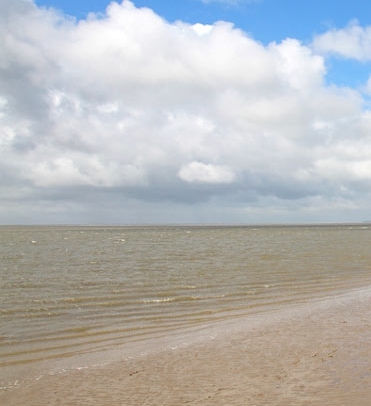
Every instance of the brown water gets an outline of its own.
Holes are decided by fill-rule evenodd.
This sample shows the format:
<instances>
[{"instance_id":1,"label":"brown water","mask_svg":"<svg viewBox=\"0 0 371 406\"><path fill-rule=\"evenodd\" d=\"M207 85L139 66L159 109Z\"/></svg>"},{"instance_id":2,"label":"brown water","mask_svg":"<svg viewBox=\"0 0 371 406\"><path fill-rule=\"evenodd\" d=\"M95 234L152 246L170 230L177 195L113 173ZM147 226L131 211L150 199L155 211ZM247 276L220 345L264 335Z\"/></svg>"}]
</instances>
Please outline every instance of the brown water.
<instances>
[{"instance_id":1,"label":"brown water","mask_svg":"<svg viewBox=\"0 0 371 406\"><path fill-rule=\"evenodd\" d=\"M58 361L63 360L63 369L70 364L78 368L81 359L84 366L95 363L104 352L112 348L181 331L185 329L243 316L345 292L371 283L371 229L364 225L335 225L331 226L249 227L204 226L111 227L0 227L0 386L5 390L17 386L24 377L35 379Z\"/></svg>"}]
</instances>

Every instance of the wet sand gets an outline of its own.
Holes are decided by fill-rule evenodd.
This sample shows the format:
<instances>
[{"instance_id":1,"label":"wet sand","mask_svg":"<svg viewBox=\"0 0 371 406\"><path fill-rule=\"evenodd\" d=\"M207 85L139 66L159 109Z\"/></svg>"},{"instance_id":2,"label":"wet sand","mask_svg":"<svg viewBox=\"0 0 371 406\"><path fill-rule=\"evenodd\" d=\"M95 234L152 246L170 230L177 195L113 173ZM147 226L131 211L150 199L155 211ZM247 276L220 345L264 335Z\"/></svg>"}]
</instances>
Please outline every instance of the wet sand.
<instances>
[{"instance_id":1,"label":"wet sand","mask_svg":"<svg viewBox=\"0 0 371 406\"><path fill-rule=\"evenodd\" d=\"M334 298L255 315L186 333L159 338L150 342L134 343L115 349L115 361L86 368L81 366L66 372L42 374L37 378L29 380L13 389L8 389L0 393L0 404L37 406L50 405L139 405L198 405L203 406L210 405L319 405L354 406L371 404L371 288Z\"/></svg>"}]
</instances>

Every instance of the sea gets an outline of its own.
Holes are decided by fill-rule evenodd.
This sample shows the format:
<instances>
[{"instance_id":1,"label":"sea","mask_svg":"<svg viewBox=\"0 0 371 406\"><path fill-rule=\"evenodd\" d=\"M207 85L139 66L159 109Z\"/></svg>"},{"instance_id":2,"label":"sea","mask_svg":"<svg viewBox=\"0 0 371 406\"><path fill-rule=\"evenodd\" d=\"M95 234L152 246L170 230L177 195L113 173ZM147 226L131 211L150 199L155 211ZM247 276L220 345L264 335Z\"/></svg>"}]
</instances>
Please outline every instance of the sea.
<instances>
[{"instance_id":1,"label":"sea","mask_svg":"<svg viewBox=\"0 0 371 406\"><path fill-rule=\"evenodd\" d=\"M361 224L247 226L243 225L99 226L0 226L0 390L16 389L25 380L37 379L44 374L78 368L109 361L110 350L115 349L114 358L119 357L117 350L133 343L150 343L156 336L165 339L172 334L239 319L250 315L330 297L371 285L371 225Z\"/></svg>"}]
</instances>

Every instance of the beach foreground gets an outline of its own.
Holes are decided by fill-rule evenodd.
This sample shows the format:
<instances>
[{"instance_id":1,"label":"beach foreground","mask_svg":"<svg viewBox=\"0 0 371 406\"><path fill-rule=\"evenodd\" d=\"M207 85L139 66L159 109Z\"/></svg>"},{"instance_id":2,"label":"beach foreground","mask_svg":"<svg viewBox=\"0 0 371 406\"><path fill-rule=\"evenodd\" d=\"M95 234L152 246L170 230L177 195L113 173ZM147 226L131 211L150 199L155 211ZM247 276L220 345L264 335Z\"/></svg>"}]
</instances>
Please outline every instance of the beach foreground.
<instances>
[{"instance_id":1,"label":"beach foreground","mask_svg":"<svg viewBox=\"0 0 371 406\"><path fill-rule=\"evenodd\" d=\"M73 369L46 374L25 382L13 389L7 389L0 394L0 404L5 405L111 405L327 405L370 405L371 398L371 288L358 291L328 299L249 316L239 320L228 321L182 334L160 337L149 342L135 343L116 349L116 361L88 367L79 366Z\"/></svg>"}]
</instances>

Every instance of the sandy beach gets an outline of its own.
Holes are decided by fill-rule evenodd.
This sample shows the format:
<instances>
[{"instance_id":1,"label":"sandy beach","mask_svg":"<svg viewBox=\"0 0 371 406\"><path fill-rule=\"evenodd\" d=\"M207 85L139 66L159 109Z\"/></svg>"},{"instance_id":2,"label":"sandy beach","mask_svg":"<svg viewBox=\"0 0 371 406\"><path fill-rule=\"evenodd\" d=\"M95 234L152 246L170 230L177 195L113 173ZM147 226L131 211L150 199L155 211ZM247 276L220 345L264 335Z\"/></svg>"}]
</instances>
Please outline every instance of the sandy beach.
<instances>
[{"instance_id":1,"label":"sandy beach","mask_svg":"<svg viewBox=\"0 0 371 406\"><path fill-rule=\"evenodd\" d=\"M149 343L132 344L115 349L117 362L109 362L87 368L81 366L71 370L41 375L36 379L26 381L17 387L1 392L0 399L1 405L111 405L329 405L369 405L371 400L371 290L367 289L312 303L303 304L262 314L258 314L191 332L159 338Z\"/></svg>"}]
</instances>

